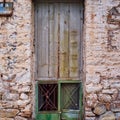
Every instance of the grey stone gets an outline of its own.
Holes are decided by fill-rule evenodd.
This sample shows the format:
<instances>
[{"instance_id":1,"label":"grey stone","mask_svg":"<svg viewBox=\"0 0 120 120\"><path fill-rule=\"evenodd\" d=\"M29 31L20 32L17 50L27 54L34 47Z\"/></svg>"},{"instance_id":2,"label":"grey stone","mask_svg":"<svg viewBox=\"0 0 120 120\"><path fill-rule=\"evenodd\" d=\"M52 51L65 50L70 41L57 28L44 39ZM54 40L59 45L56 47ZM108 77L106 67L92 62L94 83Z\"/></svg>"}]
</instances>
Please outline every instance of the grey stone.
<instances>
[{"instance_id":1,"label":"grey stone","mask_svg":"<svg viewBox=\"0 0 120 120\"><path fill-rule=\"evenodd\" d=\"M102 93L105 94L111 94L118 93L118 90L116 89L106 89L102 90Z\"/></svg>"},{"instance_id":2,"label":"grey stone","mask_svg":"<svg viewBox=\"0 0 120 120\"><path fill-rule=\"evenodd\" d=\"M86 116L89 117L95 117L95 114L91 111L86 111Z\"/></svg>"},{"instance_id":3,"label":"grey stone","mask_svg":"<svg viewBox=\"0 0 120 120\"><path fill-rule=\"evenodd\" d=\"M106 94L99 94L99 97L98 97L101 103L102 102L111 102L112 101L112 97L110 95Z\"/></svg>"},{"instance_id":4,"label":"grey stone","mask_svg":"<svg viewBox=\"0 0 120 120\"><path fill-rule=\"evenodd\" d=\"M95 120L95 117L86 117L86 119L84 120Z\"/></svg>"},{"instance_id":5,"label":"grey stone","mask_svg":"<svg viewBox=\"0 0 120 120\"><path fill-rule=\"evenodd\" d=\"M13 100L14 101L19 99L19 94L13 93L8 93L6 92L3 96L3 98L1 99L8 100Z\"/></svg>"},{"instance_id":6,"label":"grey stone","mask_svg":"<svg viewBox=\"0 0 120 120\"><path fill-rule=\"evenodd\" d=\"M120 82L116 82L116 83L111 84L111 88L116 88L120 89Z\"/></svg>"},{"instance_id":7,"label":"grey stone","mask_svg":"<svg viewBox=\"0 0 120 120\"><path fill-rule=\"evenodd\" d=\"M102 85L100 84L97 85L92 83L88 85L87 84L86 89L87 93L98 92L102 90Z\"/></svg>"},{"instance_id":8,"label":"grey stone","mask_svg":"<svg viewBox=\"0 0 120 120\"><path fill-rule=\"evenodd\" d=\"M16 120L26 120L28 119L20 116L16 116L15 119Z\"/></svg>"},{"instance_id":9,"label":"grey stone","mask_svg":"<svg viewBox=\"0 0 120 120\"><path fill-rule=\"evenodd\" d=\"M24 93L23 92L20 96L20 99L27 100L28 99L28 95Z\"/></svg>"},{"instance_id":10,"label":"grey stone","mask_svg":"<svg viewBox=\"0 0 120 120\"><path fill-rule=\"evenodd\" d=\"M30 72L20 72L22 73L18 73L16 77L17 84L28 85L32 84L31 83Z\"/></svg>"},{"instance_id":11,"label":"grey stone","mask_svg":"<svg viewBox=\"0 0 120 120\"><path fill-rule=\"evenodd\" d=\"M120 108L112 108L111 111L116 112L120 112Z\"/></svg>"},{"instance_id":12,"label":"grey stone","mask_svg":"<svg viewBox=\"0 0 120 120\"><path fill-rule=\"evenodd\" d=\"M104 114L100 116L98 120L115 120L115 114L113 112L109 111Z\"/></svg>"},{"instance_id":13,"label":"grey stone","mask_svg":"<svg viewBox=\"0 0 120 120\"><path fill-rule=\"evenodd\" d=\"M116 113L115 112L116 118L116 120L120 120L120 112Z\"/></svg>"},{"instance_id":14,"label":"grey stone","mask_svg":"<svg viewBox=\"0 0 120 120\"><path fill-rule=\"evenodd\" d=\"M18 107L23 107L24 108L29 102L30 104L30 100L29 99L27 100L18 100L16 103L16 105L20 106Z\"/></svg>"},{"instance_id":15,"label":"grey stone","mask_svg":"<svg viewBox=\"0 0 120 120\"><path fill-rule=\"evenodd\" d=\"M106 108L105 105L102 104L98 104L94 109L94 111L93 111L96 115L100 115L106 112Z\"/></svg>"},{"instance_id":16,"label":"grey stone","mask_svg":"<svg viewBox=\"0 0 120 120\"><path fill-rule=\"evenodd\" d=\"M22 86L22 87L18 89L18 91L19 93L24 92L30 92L30 86Z\"/></svg>"}]
</instances>

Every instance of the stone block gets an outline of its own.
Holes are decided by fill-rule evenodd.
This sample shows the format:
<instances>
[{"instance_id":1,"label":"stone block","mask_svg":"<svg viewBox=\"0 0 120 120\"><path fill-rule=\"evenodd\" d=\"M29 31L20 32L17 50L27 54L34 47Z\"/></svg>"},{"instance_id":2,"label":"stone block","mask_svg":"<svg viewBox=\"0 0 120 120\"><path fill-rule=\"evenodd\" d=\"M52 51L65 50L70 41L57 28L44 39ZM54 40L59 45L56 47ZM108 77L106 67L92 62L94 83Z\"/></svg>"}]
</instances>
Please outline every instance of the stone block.
<instances>
[{"instance_id":1,"label":"stone block","mask_svg":"<svg viewBox=\"0 0 120 120\"><path fill-rule=\"evenodd\" d=\"M101 84L96 84L90 83L92 84L86 85L86 89L87 93L93 93L101 91L103 87L102 86Z\"/></svg>"},{"instance_id":2,"label":"stone block","mask_svg":"<svg viewBox=\"0 0 120 120\"><path fill-rule=\"evenodd\" d=\"M103 89L102 92L104 94L110 94L111 95L115 93L118 93L118 90L114 88L115 89Z\"/></svg>"},{"instance_id":3,"label":"stone block","mask_svg":"<svg viewBox=\"0 0 120 120\"><path fill-rule=\"evenodd\" d=\"M96 115L101 115L106 112L106 108L104 104L100 104L96 105L93 111Z\"/></svg>"},{"instance_id":4,"label":"stone block","mask_svg":"<svg viewBox=\"0 0 120 120\"><path fill-rule=\"evenodd\" d=\"M96 120L95 117L86 117L85 120Z\"/></svg>"},{"instance_id":5,"label":"stone block","mask_svg":"<svg viewBox=\"0 0 120 120\"><path fill-rule=\"evenodd\" d=\"M20 116L16 116L15 119L16 120L28 120L28 119Z\"/></svg>"},{"instance_id":6,"label":"stone block","mask_svg":"<svg viewBox=\"0 0 120 120\"><path fill-rule=\"evenodd\" d=\"M17 114L19 113L19 110L15 109L0 109L0 118L4 118L4 117L8 118L12 118L13 116L13 119L16 115Z\"/></svg>"},{"instance_id":7,"label":"stone block","mask_svg":"<svg viewBox=\"0 0 120 120\"><path fill-rule=\"evenodd\" d=\"M95 114L91 111L86 111L85 113L87 117L95 117Z\"/></svg>"},{"instance_id":8,"label":"stone block","mask_svg":"<svg viewBox=\"0 0 120 120\"><path fill-rule=\"evenodd\" d=\"M20 98L20 99L27 100L28 99L28 95L24 93L21 93Z\"/></svg>"},{"instance_id":9,"label":"stone block","mask_svg":"<svg viewBox=\"0 0 120 120\"><path fill-rule=\"evenodd\" d=\"M15 108L13 107L15 102L11 101L2 101L1 104L2 108L6 109L11 108Z\"/></svg>"},{"instance_id":10,"label":"stone block","mask_svg":"<svg viewBox=\"0 0 120 120\"><path fill-rule=\"evenodd\" d=\"M28 100L19 100L16 102L16 106L17 104L20 108L22 108L20 107L25 108L28 103L30 103L30 102L29 98Z\"/></svg>"},{"instance_id":11,"label":"stone block","mask_svg":"<svg viewBox=\"0 0 120 120\"><path fill-rule=\"evenodd\" d=\"M111 111L114 112L120 112L120 108L112 108Z\"/></svg>"},{"instance_id":12,"label":"stone block","mask_svg":"<svg viewBox=\"0 0 120 120\"><path fill-rule=\"evenodd\" d=\"M31 91L30 86L21 86L23 87L19 87L18 92L20 93L27 92L31 92L30 89Z\"/></svg>"},{"instance_id":13,"label":"stone block","mask_svg":"<svg viewBox=\"0 0 120 120\"><path fill-rule=\"evenodd\" d=\"M111 88L115 88L120 89L120 82L113 82L115 83L111 84Z\"/></svg>"},{"instance_id":14,"label":"stone block","mask_svg":"<svg viewBox=\"0 0 120 120\"><path fill-rule=\"evenodd\" d=\"M14 120L14 118L0 118L0 120Z\"/></svg>"},{"instance_id":15,"label":"stone block","mask_svg":"<svg viewBox=\"0 0 120 120\"><path fill-rule=\"evenodd\" d=\"M99 101L104 103L108 102L109 104L112 100L112 97L110 95L106 94L99 94L98 97Z\"/></svg>"},{"instance_id":16,"label":"stone block","mask_svg":"<svg viewBox=\"0 0 120 120\"><path fill-rule=\"evenodd\" d=\"M120 120L120 112L116 112L118 113L115 113L116 117L116 120Z\"/></svg>"},{"instance_id":17,"label":"stone block","mask_svg":"<svg viewBox=\"0 0 120 120\"><path fill-rule=\"evenodd\" d=\"M26 112L26 113L31 111L31 106L32 108L31 104L29 104L24 107L26 108L20 111L25 112Z\"/></svg>"},{"instance_id":18,"label":"stone block","mask_svg":"<svg viewBox=\"0 0 120 120\"><path fill-rule=\"evenodd\" d=\"M17 84L28 85L32 84L31 83L30 72L23 71L23 72L18 73L16 77Z\"/></svg>"},{"instance_id":19,"label":"stone block","mask_svg":"<svg viewBox=\"0 0 120 120\"><path fill-rule=\"evenodd\" d=\"M15 101L19 99L19 94L13 93L7 93L6 91L5 95L4 93L2 99L5 100L10 100Z\"/></svg>"},{"instance_id":20,"label":"stone block","mask_svg":"<svg viewBox=\"0 0 120 120\"><path fill-rule=\"evenodd\" d=\"M27 111L25 112L20 112L18 115L26 118L30 118L32 113L31 111Z\"/></svg>"},{"instance_id":21,"label":"stone block","mask_svg":"<svg viewBox=\"0 0 120 120\"><path fill-rule=\"evenodd\" d=\"M100 116L98 120L115 120L115 114L113 112L109 111L104 114Z\"/></svg>"}]
</instances>

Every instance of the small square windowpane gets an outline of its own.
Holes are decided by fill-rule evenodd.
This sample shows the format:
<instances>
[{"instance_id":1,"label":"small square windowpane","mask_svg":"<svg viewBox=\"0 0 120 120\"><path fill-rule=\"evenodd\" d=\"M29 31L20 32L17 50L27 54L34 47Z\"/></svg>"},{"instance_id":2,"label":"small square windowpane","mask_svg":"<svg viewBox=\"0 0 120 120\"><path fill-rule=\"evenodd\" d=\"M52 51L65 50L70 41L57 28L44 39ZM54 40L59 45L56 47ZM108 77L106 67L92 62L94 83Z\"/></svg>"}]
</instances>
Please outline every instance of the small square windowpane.
<instances>
[{"instance_id":1,"label":"small square windowpane","mask_svg":"<svg viewBox=\"0 0 120 120\"><path fill-rule=\"evenodd\" d=\"M62 91L61 95L62 94L61 98L62 102L61 101L62 105L62 109L66 109L79 110L79 94L80 84L78 83L62 83L61 89Z\"/></svg>"},{"instance_id":2,"label":"small square windowpane","mask_svg":"<svg viewBox=\"0 0 120 120\"><path fill-rule=\"evenodd\" d=\"M54 111L58 109L58 85L56 84L39 84L38 87L38 110L41 111Z\"/></svg>"}]
</instances>

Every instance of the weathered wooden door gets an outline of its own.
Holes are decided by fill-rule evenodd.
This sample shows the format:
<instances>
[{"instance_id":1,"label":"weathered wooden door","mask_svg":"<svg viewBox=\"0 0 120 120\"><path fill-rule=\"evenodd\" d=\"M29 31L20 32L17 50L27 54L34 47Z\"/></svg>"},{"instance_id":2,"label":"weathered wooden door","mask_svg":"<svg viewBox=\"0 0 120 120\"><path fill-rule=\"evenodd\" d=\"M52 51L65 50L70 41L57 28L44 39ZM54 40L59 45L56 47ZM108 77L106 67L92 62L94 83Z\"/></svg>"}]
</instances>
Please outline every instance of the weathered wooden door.
<instances>
[{"instance_id":1,"label":"weathered wooden door","mask_svg":"<svg viewBox=\"0 0 120 120\"><path fill-rule=\"evenodd\" d=\"M74 81L76 80L80 81L81 76L82 64L82 34L83 12L83 4L82 0L50 0L46 1L42 0L37 0L35 7L35 22L36 44L36 56L37 60L36 69L37 69L36 76L36 80L44 82L44 81L48 81L47 84L51 82L62 80L66 80L69 84L69 80L73 80L74 85L70 84L67 86L74 90L76 85L78 85L78 90L79 92L79 84L75 84ZM59 117L53 120L78 120L79 112L79 107L75 109L70 108L66 108L68 112L67 112L62 109L61 105L58 105L58 110L61 114L57 116ZM62 99L63 95L64 85L62 85L58 91L58 94L61 93L61 97L59 101L58 99L58 104L61 104ZM47 120L44 117L40 120ZM75 92L75 95L80 93ZM79 98L76 98L78 101L79 102ZM66 97L67 100L70 97ZM68 110L73 109L70 111ZM73 99L72 102L74 102Z\"/></svg>"}]
</instances>

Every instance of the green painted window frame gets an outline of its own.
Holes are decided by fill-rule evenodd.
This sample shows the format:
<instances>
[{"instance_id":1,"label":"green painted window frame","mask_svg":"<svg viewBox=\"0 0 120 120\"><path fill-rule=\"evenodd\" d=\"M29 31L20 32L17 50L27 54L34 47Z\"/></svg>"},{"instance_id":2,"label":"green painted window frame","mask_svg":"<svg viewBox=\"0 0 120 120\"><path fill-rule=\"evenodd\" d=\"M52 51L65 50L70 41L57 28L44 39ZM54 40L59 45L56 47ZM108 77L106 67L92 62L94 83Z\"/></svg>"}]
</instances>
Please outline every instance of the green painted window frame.
<instances>
[{"instance_id":1,"label":"green painted window frame","mask_svg":"<svg viewBox=\"0 0 120 120\"><path fill-rule=\"evenodd\" d=\"M65 83L69 83L67 84L72 83L70 84L74 83L72 84L76 83L80 84L79 95L79 110L71 110L73 111L69 110L65 111L66 112L71 112L78 113L80 116L81 119L83 115L83 92L82 88L83 90L82 86L82 82L78 80L65 80L67 81L63 80L58 80L60 81L38 81L36 82L35 91L35 96L36 94L35 99L35 104L36 102L35 107L35 114L36 118L40 118L40 117L42 114L47 115L53 114L51 115L55 116L53 115L58 114L60 116L62 110L61 107L62 109L61 98L61 85ZM38 85L41 84L58 84L58 110L54 111L39 111L38 106Z\"/></svg>"}]
</instances>

